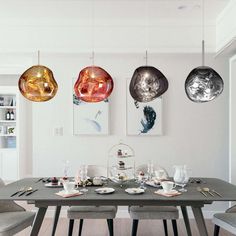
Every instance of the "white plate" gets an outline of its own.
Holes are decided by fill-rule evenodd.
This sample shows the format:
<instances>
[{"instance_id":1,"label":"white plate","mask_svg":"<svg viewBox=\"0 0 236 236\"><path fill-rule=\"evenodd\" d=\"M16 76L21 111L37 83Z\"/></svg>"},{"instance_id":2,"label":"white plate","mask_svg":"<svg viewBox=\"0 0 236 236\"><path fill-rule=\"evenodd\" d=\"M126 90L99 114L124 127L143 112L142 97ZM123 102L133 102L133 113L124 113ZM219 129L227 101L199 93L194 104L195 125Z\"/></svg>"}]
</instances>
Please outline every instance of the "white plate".
<instances>
[{"instance_id":1,"label":"white plate","mask_svg":"<svg viewBox=\"0 0 236 236\"><path fill-rule=\"evenodd\" d=\"M60 188L64 186L62 184L58 182L58 184L56 185L51 184L53 183L49 183L45 184L45 187L54 188Z\"/></svg>"},{"instance_id":2,"label":"white plate","mask_svg":"<svg viewBox=\"0 0 236 236\"><path fill-rule=\"evenodd\" d=\"M127 192L129 194L141 194L145 192L144 189L138 188L128 188L124 190L126 191L124 192Z\"/></svg>"},{"instance_id":3,"label":"white plate","mask_svg":"<svg viewBox=\"0 0 236 236\"><path fill-rule=\"evenodd\" d=\"M103 194L107 194L112 193L116 190L113 188L109 188L105 187L103 188L99 188L95 190L96 193Z\"/></svg>"},{"instance_id":4,"label":"white plate","mask_svg":"<svg viewBox=\"0 0 236 236\"><path fill-rule=\"evenodd\" d=\"M165 192L163 191L165 190L161 189L157 191L160 193L173 195L172 194L180 193L176 190L172 190L169 192Z\"/></svg>"},{"instance_id":5,"label":"white plate","mask_svg":"<svg viewBox=\"0 0 236 236\"><path fill-rule=\"evenodd\" d=\"M58 193L65 194L75 194L80 192L81 191L75 189L70 192L66 192L65 190L62 190Z\"/></svg>"},{"instance_id":6,"label":"white plate","mask_svg":"<svg viewBox=\"0 0 236 236\"><path fill-rule=\"evenodd\" d=\"M156 188L160 187L160 183L156 183L153 181L146 181L145 184L152 187L156 187Z\"/></svg>"}]
</instances>

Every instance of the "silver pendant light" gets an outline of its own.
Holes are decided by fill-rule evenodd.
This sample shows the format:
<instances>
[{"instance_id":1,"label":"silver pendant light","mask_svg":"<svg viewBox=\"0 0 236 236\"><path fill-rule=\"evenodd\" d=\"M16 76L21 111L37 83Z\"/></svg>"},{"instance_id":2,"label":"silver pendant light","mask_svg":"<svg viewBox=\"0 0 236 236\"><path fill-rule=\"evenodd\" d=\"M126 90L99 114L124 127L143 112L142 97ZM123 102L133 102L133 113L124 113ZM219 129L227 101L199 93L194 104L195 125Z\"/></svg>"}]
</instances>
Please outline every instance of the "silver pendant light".
<instances>
[{"instance_id":1,"label":"silver pendant light","mask_svg":"<svg viewBox=\"0 0 236 236\"><path fill-rule=\"evenodd\" d=\"M129 90L131 95L134 99L135 100L139 102L149 102L155 99L165 93L168 88L168 81L161 71L156 68L152 66L148 66L147 63L147 51L146 54L146 66L143 66L139 67L135 70L133 75L129 86Z\"/></svg>"},{"instance_id":2,"label":"silver pendant light","mask_svg":"<svg viewBox=\"0 0 236 236\"><path fill-rule=\"evenodd\" d=\"M220 75L213 69L211 67L205 66L205 50L204 31L205 27L204 26L204 11L205 9L204 4L204 0L202 0L202 39L203 37L202 44L202 66L200 66L192 70L188 76L185 82L185 91L187 95L188 98L192 101L198 103L202 103L211 101L218 97L222 92L224 87L224 83Z\"/></svg>"},{"instance_id":3,"label":"silver pendant light","mask_svg":"<svg viewBox=\"0 0 236 236\"><path fill-rule=\"evenodd\" d=\"M131 95L135 101L142 102L149 102L155 99L160 96L167 91L168 87L168 81L162 72L156 68L152 66L148 66L148 57L147 50L146 51L146 64L147 65L136 68L134 72L130 82L129 89ZM147 49L148 42L148 34L147 30L148 26L148 0L146 0L146 33L145 31L146 39L146 47Z\"/></svg>"}]
</instances>

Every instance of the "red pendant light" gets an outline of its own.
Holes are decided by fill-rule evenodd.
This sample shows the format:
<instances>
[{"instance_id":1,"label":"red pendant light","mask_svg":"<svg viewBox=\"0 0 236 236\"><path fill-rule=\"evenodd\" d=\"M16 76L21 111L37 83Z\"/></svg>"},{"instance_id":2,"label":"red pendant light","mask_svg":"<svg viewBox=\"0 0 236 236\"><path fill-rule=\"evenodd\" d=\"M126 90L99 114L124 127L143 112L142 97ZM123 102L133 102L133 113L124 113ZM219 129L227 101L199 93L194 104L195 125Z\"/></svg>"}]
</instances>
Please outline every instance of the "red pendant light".
<instances>
[{"instance_id":1,"label":"red pendant light","mask_svg":"<svg viewBox=\"0 0 236 236\"><path fill-rule=\"evenodd\" d=\"M113 89L113 85L114 85L112 78L103 68L96 66L90 66L85 68L80 71L79 76L74 86L74 90L77 97L82 100L86 102L94 103L95 102L100 102L108 98L111 93Z\"/></svg>"}]
</instances>

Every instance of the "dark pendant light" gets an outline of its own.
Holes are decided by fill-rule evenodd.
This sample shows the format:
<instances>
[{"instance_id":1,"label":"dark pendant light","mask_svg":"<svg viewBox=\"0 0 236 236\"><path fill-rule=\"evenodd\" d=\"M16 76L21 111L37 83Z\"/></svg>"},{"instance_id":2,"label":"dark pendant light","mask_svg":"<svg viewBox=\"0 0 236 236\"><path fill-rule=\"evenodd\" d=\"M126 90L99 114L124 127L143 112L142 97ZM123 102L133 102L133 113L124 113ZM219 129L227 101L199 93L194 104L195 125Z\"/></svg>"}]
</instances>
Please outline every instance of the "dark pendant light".
<instances>
[{"instance_id":1,"label":"dark pendant light","mask_svg":"<svg viewBox=\"0 0 236 236\"><path fill-rule=\"evenodd\" d=\"M139 102L149 102L155 99L163 94L167 91L168 87L168 81L161 71L156 68L152 66L148 66L147 63L147 50L146 52L146 66L142 66L137 68L134 72L134 73L130 82L129 89L130 93L134 100L138 101Z\"/></svg>"},{"instance_id":2,"label":"dark pendant light","mask_svg":"<svg viewBox=\"0 0 236 236\"><path fill-rule=\"evenodd\" d=\"M111 93L113 89L113 82L112 78L103 68L96 66L90 66L85 68L80 71L79 76L74 86L74 90L77 97L82 100L86 102L100 102L108 98Z\"/></svg>"},{"instance_id":3,"label":"dark pendant light","mask_svg":"<svg viewBox=\"0 0 236 236\"><path fill-rule=\"evenodd\" d=\"M211 67L205 66L205 52L204 31L204 0L202 2L202 30L203 34L202 47L202 66L200 66L192 70L188 76L185 82L185 91L187 95L188 98L192 101L198 103L202 103L211 101L218 97L222 92L224 88L224 83L220 75L213 69Z\"/></svg>"},{"instance_id":4,"label":"dark pendant light","mask_svg":"<svg viewBox=\"0 0 236 236\"><path fill-rule=\"evenodd\" d=\"M23 96L27 99L34 102L42 102L47 101L51 99L56 95L58 88L57 82L56 82L54 78L53 73L50 69L45 66L39 64L39 62L40 56L38 51L38 65L33 66L26 70L21 76L19 80L18 85L20 91Z\"/></svg>"}]
</instances>

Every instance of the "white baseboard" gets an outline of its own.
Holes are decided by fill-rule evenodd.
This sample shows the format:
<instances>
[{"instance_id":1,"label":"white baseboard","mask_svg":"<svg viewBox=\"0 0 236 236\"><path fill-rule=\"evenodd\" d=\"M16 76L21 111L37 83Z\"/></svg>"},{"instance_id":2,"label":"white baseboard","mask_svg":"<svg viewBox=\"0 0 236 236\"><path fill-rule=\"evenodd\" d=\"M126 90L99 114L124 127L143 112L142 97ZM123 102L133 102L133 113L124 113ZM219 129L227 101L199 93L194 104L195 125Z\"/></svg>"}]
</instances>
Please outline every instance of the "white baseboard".
<instances>
[{"instance_id":1,"label":"white baseboard","mask_svg":"<svg viewBox=\"0 0 236 236\"><path fill-rule=\"evenodd\" d=\"M118 209L117 215L116 218L130 218L128 213L127 209ZM220 211L211 211L203 210L203 214L205 219L212 219L213 215L216 213L220 213ZM52 218L54 215L55 210L51 209L49 209L46 214L47 219L48 218ZM62 208L61 212L60 217L65 218L67 217L66 210L67 212L66 208ZM194 217L192 212L189 208L188 210L188 214L190 219L193 219ZM181 210L179 211L180 215L180 218L184 218L182 216Z\"/></svg>"}]
</instances>

